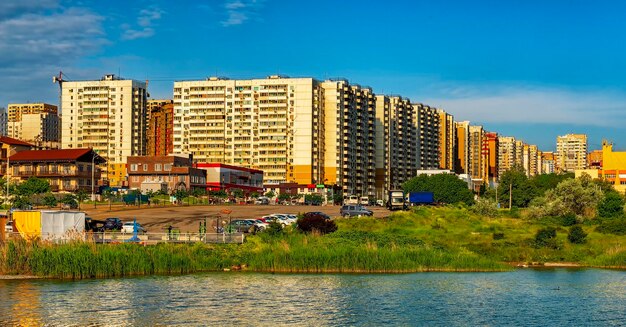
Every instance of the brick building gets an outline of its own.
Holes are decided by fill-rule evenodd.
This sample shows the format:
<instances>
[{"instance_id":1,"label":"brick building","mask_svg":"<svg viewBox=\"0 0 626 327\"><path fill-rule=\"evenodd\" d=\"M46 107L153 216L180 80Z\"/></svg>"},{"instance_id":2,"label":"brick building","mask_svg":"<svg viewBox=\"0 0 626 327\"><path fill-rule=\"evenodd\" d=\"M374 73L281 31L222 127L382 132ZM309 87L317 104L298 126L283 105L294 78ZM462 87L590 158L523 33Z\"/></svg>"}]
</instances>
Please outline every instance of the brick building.
<instances>
[{"instance_id":1,"label":"brick building","mask_svg":"<svg viewBox=\"0 0 626 327\"><path fill-rule=\"evenodd\" d=\"M128 184L130 189L142 189L142 183L150 184L159 183L165 183L168 193L178 190L185 190L190 191L197 188L206 189L206 171L198 168L194 168L192 164L193 160L191 156L177 155L168 155L166 156L130 156L127 160L127 164Z\"/></svg>"}]
</instances>

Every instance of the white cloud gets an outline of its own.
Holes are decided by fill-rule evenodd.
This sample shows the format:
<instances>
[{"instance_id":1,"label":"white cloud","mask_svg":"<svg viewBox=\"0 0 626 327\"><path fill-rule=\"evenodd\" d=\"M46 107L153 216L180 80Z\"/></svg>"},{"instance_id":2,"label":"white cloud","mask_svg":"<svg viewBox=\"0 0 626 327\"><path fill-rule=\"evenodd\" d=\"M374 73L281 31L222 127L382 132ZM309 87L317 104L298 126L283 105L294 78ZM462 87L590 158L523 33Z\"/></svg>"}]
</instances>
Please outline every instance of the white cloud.
<instances>
[{"instance_id":1,"label":"white cloud","mask_svg":"<svg viewBox=\"0 0 626 327\"><path fill-rule=\"evenodd\" d=\"M240 25L244 23L257 15L258 11L263 7L263 0L229 0L224 4L227 14L227 19L221 22L223 26L227 27L229 26Z\"/></svg>"},{"instance_id":2,"label":"white cloud","mask_svg":"<svg viewBox=\"0 0 626 327\"><path fill-rule=\"evenodd\" d=\"M610 127L623 126L626 122L626 93L603 90L595 91L577 91L569 89L550 87L508 86L491 86L473 87L469 86L451 87L444 89L440 96L419 100L424 103L442 108L454 115L456 120L468 120L478 123L551 123L585 125Z\"/></svg>"},{"instance_id":3,"label":"white cloud","mask_svg":"<svg viewBox=\"0 0 626 327\"><path fill-rule=\"evenodd\" d=\"M161 9L154 7L150 8L141 10L137 19L138 28L132 28L127 24L122 25L122 29L124 29L124 32L121 39L127 40L131 40L150 37L154 35L155 31L153 27L155 22L161 19L164 13Z\"/></svg>"}]
</instances>

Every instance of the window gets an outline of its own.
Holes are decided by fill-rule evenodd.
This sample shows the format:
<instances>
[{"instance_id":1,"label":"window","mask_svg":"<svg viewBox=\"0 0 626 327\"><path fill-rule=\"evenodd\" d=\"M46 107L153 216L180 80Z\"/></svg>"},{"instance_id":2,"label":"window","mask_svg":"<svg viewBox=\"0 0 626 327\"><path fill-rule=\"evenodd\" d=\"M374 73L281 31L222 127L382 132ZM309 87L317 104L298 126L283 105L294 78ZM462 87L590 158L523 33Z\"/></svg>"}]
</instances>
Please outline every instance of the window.
<instances>
[{"instance_id":1,"label":"window","mask_svg":"<svg viewBox=\"0 0 626 327\"><path fill-rule=\"evenodd\" d=\"M154 170L157 171L161 171L162 169L162 165L160 164L155 164L155 166Z\"/></svg>"},{"instance_id":2,"label":"window","mask_svg":"<svg viewBox=\"0 0 626 327\"><path fill-rule=\"evenodd\" d=\"M132 164L130 165L131 167L131 171L137 171L138 169L138 165L136 164Z\"/></svg>"},{"instance_id":3,"label":"window","mask_svg":"<svg viewBox=\"0 0 626 327\"><path fill-rule=\"evenodd\" d=\"M164 164L164 170L167 171L171 171L172 165L173 164Z\"/></svg>"},{"instance_id":4,"label":"window","mask_svg":"<svg viewBox=\"0 0 626 327\"><path fill-rule=\"evenodd\" d=\"M148 169L148 165L147 164L143 164L143 171L147 171Z\"/></svg>"}]
</instances>

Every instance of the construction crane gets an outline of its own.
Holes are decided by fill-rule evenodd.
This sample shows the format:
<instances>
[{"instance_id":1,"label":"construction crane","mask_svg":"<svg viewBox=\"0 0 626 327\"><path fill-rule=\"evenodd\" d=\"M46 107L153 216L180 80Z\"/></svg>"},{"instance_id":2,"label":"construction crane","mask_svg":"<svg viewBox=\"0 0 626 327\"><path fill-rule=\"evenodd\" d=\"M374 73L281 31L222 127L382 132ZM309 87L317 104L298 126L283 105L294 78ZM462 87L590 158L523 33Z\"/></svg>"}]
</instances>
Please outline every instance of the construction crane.
<instances>
[{"instance_id":1,"label":"construction crane","mask_svg":"<svg viewBox=\"0 0 626 327\"><path fill-rule=\"evenodd\" d=\"M63 74L62 71L60 71L58 76L53 76L52 79L53 83L58 83L59 85L59 115L61 114L62 110L62 84L67 81L67 80L63 78L67 76Z\"/></svg>"}]
</instances>

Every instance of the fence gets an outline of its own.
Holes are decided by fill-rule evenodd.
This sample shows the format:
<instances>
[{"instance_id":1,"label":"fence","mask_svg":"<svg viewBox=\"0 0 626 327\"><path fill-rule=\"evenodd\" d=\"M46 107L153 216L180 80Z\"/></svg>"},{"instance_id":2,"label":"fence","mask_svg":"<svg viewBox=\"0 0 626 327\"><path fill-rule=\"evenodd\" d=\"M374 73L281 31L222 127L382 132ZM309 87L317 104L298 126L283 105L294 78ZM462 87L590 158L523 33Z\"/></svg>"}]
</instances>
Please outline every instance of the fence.
<instances>
[{"instance_id":1,"label":"fence","mask_svg":"<svg viewBox=\"0 0 626 327\"><path fill-rule=\"evenodd\" d=\"M242 244L245 240L245 233L182 233L172 232L170 233L143 233L137 235L137 240L132 241L145 244L170 243L235 243ZM134 233L114 232L86 232L82 233L73 233L68 235L58 236L41 235L41 239L57 243L63 243L77 240L96 243L119 243L130 242ZM21 239L20 233L6 233L7 240L14 239Z\"/></svg>"}]
</instances>

